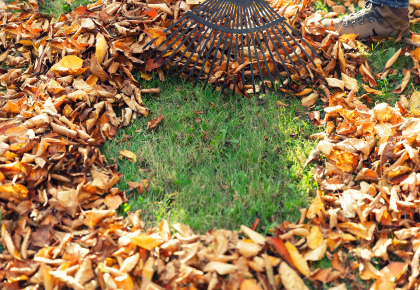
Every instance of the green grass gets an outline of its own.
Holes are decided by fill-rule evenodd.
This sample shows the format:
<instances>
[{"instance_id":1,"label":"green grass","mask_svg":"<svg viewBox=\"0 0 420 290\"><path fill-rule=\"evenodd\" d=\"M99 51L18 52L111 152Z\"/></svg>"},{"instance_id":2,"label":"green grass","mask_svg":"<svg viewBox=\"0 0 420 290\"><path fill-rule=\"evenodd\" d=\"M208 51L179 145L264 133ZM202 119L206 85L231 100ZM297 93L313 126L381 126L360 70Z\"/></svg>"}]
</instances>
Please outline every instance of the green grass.
<instances>
[{"instance_id":1,"label":"green grass","mask_svg":"<svg viewBox=\"0 0 420 290\"><path fill-rule=\"evenodd\" d=\"M50 15L56 18L57 18L62 14L64 14L72 11L72 10L81 6L86 6L95 1L83 0L68 1L64 0L53 0L55 1L50 0L46 0L43 5L40 1L39 4L39 8L40 13L42 13Z\"/></svg>"},{"instance_id":2,"label":"green grass","mask_svg":"<svg viewBox=\"0 0 420 290\"><path fill-rule=\"evenodd\" d=\"M170 221L187 223L196 230L203 231L217 228L238 229L241 224L251 226L257 217L261 219L259 229L263 233L274 223L298 219L300 215L299 208L307 206L310 199L307 193L316 187L309 169L302 168L308 155L316 145L308 136L320 130L309 123L300 102L293 97L286 100L282 95L275 93L259 98L248 99L238 95L233 96L224 96L209 89L202 91L187 84L181 84L179 79L168 78L163 85L155 79L141 84L145 87L161 87L162 93L158 96L144 96L145 103L153 112L152 117L136 119L129 127L119 130L116 138L107 142L101 149L108 159L119 156L119 150L128 150L134 152L138 158L136 164L124 158L117 158L118 169L124 176L119 184L121 189L128 190L127 181L139 182L145 178L153 177L149 191L140 196L135 191L127 192L131 201L122 207L121 212L136 209L142 209L142 217L151 226L170 215ZM147 131L146 125L149 120L156 117L160 112L166 117L163 123L154 131ZM277 100L291 104L287 109L277 105ZM131 139L127 141L121 140L129 134ZM203 112L200 116L195 111Z\"/></svg>"}]
</instances>

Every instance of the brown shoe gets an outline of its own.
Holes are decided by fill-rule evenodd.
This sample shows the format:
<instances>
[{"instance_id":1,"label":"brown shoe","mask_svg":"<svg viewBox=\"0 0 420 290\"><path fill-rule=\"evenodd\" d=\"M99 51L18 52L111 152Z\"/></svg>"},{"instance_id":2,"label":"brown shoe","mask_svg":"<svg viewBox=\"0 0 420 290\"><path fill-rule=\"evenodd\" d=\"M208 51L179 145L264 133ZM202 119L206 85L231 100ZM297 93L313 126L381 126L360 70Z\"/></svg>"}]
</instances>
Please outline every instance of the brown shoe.
<instances>
[{"instance_id":1,"label":"brown shoe","mask_svg":"<svg viewBox=\"0 0 420 290\"><path fill-rule=\"evenodd\" d=\"M373 36L396 36L399 27L402 31L404 37L410 32L410 25L408 15L408 9L402 9L392 8L379 4L374 4L369 1L365 4L365 8L356 13L344 17L331 20L332 19L323 19L322 24L327 28L333 25L335 30L337 30L341 27L339 33L340 35L347 34L359 34L360 39L366 39Z\"/></svg>"}]
</instances>

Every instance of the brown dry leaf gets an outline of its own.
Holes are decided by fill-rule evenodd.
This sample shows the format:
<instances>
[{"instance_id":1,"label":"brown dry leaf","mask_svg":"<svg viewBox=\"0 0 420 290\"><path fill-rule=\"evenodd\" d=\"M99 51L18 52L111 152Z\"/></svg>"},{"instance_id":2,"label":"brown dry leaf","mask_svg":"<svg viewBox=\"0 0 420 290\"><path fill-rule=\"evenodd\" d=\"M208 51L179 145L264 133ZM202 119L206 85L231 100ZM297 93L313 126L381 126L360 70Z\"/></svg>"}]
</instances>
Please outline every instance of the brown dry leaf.
<instances>
[{"instance_id":1,"label":"brown dry leaf","mask_svg":"<svg viewBox=\"0 0 420 290\"><path fill-rule=\"evenodd\" d=\"M164 117L161 113L159 116L152 120L147 123L147 129L149 130L154 129L160 124L163 119L164 121Z\"/></svg>"},{"instance_id":2,"label":"brown dry leaf","mask_svg":"<svg viewBox=\"0 0 420 290\"><path fill-rule=\"evenodd\" d=\"M337 13L338 15L345 14L347 10L345 6L341 5L337 5L332 7L333 12Z\"/></svg>"},{"instance_id":3,"label":"brown dry leaf","mask_svg":"<svg viewBox=\"0 0 420 290\"><path fill-rule=\"evenodd\" d=\"M289 106L279 101L277 101L277 105L281 106L282 107L287 107Z\"/></svg>"},{"instance_id":4,"label":"brown dry leaf","mask_svg":"<svg viewBox=\"0 0 420 290\"><path fill-rule=\"evenodd\" d=\"M327 84L331 87L341 88L339 89L344 90L345 82L341 80L334 78L325 78L325 80L329 83Z\"/></svg>"},{"instance_id":5,"label":"brown dry leaf","mask_svg":"<svg viewBox=\"0 0 420 290\"><path fill-rule=\"evenodd\" d=\"M317 261L322 259L323 258L324 258L327 248L327 240L324 240L322 244L318 247L314 249L308 250L303 256L304 259L308 261Z\"/></svg>"},{"instance_id":6,"label":"brown dry leaf","mask_svg":"<svg viewBox=\"0 0 420 290\"><path fill-rule=\"evenodd\" d=\"M295 96L303 96L308 94L312 92L314 90L310 88L306 88L300 92L295 94Z\"/></svg>"},{"instance_id":7,"label":"brown dry leaf","mask_svg":"<svg viewBox=\"0 0 420 290\"><path fill-rule=\"evenodd\" d=\"M302 101L302 106L307 107L313 106L316 102L318 100L318 96L320 96L316 93L313 93L308 96L303 98Z\"/></svg>"},{"instance_id":8,"label":"brown dry leaf","mask_svg":"<svg viewBox=\"0 0 420 290\"><path fill-rule=\"evenodd\" d=\"M281 262L279 270L280 275L283 286L288 290L309 290L309 289L305 284L301 278L287 263L283 262Z\"/></svg>"},{"instance_id":9,"label":"brown dry leaf","mask_svg":"<svg viewBox=\"0 0 420 290\"><path fill-rule=\"evenodd\" d=\"M341 75L346 89L353 91L357 93L359 91L359 87L356 79L349 76L343 73Z\"/></svg>"}]
</instances>

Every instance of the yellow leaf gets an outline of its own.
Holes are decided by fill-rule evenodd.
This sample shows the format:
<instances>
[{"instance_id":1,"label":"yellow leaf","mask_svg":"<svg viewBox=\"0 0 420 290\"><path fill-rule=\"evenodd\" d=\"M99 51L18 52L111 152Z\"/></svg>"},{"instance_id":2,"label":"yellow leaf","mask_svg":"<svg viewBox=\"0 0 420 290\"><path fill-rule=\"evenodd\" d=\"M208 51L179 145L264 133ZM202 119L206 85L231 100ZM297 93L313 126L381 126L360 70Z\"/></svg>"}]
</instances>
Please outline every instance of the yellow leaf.
<instances>
[{"instance_id":1,"label":"yellow leaf","mask_svg":"<svg viewBox=\"0 0 420 290\"><path fill-rule=\"evenodd\" d=\"M294 265L302 274L306 276L309 275L310 271L308 265L306 261L298 251L296 247L288 241L284 244L287 249L292 259Z\"/></svg>"},{"instance_id":2,"label":"yellow leaf","mask_svg":"<svg viewBox=\"0 0 420 290\"><path fill-rule=\"evenodd\" d=\"M308 260L313 261L318 261L324 258L327 248L327 241L325 240L320 246L314 249L312 249L308 251L304 254L303 258L308 261Z\"/></svg>"},{"instance_id":3,"label":"yellow leaf","mask_svg":"<svg viewBox=\"0 0 420 290\"><path fill-rule=\"evenodd\" d=\"M382 91L376 90L369 87L368 85L362 84L362 86L367 93L370 94L382 95Z\"/></svg>"},{"instance_id":4,"label":"yellow leaf","mask_svg":"<svg viewBox=\"0 0 420 290\"><path fill-rule=\"evenodd\" d=\"M322 200L318 195L313 201L306 215L306 217L310 219L314 217L320 210L324 208L324 204Z\"/></svg>"},{"instance_id":5,"label":"yellow leaf","mask_svg":"<svg viewBox=\"0 0 420 290\"><path fill-rule=\"evenodd\" d=\"M154 238L148 235L139 235L132 238L131 241L133 244L150 251L151 250L156 247L163 243L162 242L157 240Z\"/></svg>"},{"instance_id":6,"label":"yellow leaf","mask_svg":"<svg viewBox=\"0 0 420 290\"><path fill-rule=\"evenodd\" d=\"M98 33L96 43L96 51L95 55L99 64L101 64L103 61L105 57L108 50L108 46L105 38L102 34Z\"/></svg>"},{"instance_id":7,"label":"yellow leaf","mask_svg":"<svg viewBox=\"0 0 420 290\"><path fill-rule=\"evenodd\" d=\"M308 247L312 249L314 249L320 246L323 242L323 235L319 227L319 226L314 225L311 229L311 231L308 237L307 236L308 243Z\"/></svg>"},{"instance_id":8,"label":"yellow leaf","mask_svg":"<svg viewBox=\"0 0 420 290\"><path fill-rule=\"evenodd\" d=\"M414 91L414 92L411 97L409 103L410 107L413 108L419 108L420 106L420 92L415 90Z\"/></svg>"},{"instance_id":9,"label":"yellow leaf","mask_svg":"<svg viewBox=\"0 0 420 290\"><path fill-rule=\"evenodd\" d=\"M137 157L136 156L133 152L127 150L123 150L119 152L121 153L120 154L126 157L130 160L135 162L137 161Z\"/></svg>"},{"instance_id":10,"label":"yellow leaf","mask_svg":"<svg viewBox=\"0 0 420 290\"><path fill-rule=\"evenodd\" d=\"M51 70L59 71L61 70L76 69L81 68L83 64L83 60L80 58L76 56L72 55L70 55L63 57L58 63L54 64L51 68Z\"/></svg>"},{"instance_id":11,"label":"yellow leaf","mask_svg":"<svg viewBox=\"0 0 420 290\"><path fill-rule=\"evenodd\" d=\"M69 55L64 57L58 62L51 67L50 71L54 71L62 75L73 75L73 76L82 74L86 69L87 68L82 68L83 63L82 59L76 56L72 55Z\"/></svg>"},{"instance_id":12,"label":"yellow leaf","mask_svg":"<svg viewBox=\"0 0 420 290\"><path fill-rule=\"evenodd\" d=\"M385 66L385 70L392 66L398 58L402 50L402 48L400 48L387 62Z\"/></svg>"}]
</instances>

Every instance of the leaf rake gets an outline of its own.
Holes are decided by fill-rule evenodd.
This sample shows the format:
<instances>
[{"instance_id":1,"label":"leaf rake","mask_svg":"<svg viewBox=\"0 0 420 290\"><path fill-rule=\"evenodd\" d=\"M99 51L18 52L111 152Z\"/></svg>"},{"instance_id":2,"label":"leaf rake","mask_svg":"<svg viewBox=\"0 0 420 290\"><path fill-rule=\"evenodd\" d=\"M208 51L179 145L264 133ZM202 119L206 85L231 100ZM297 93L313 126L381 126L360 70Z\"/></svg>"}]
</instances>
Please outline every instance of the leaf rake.
<instances>
[{"instance_id":1,"label":"leaf rake","mask_svg":"<svg viewBox=\"0 0 420 290\"><path fill-rule=\"evenodd\" d=\"M275 73L282 81L282 75L292 79L292 75L297 75L300 79L311 74L302 58L303 54L316 67L315 63L303 46L307 46L313 54L319 57L315 50L305 41L287 21L285 17L281 16L264 0L207 0L192 10L186 12L184 16L165 30L165 34L171 32L162 43L149 52L149 57L158 50L160 54L155 58L154 62L161 58L165 58L160 67L166 64L178 54L181 55L173 60L174 64L170 69L169 74L178 68L180 63L184 63L178 72L178 76L190 67L186 82L192 77L194 71L198 70L194 82L194 86L198 83L203 73L207 73L203 89L209 82L214 84L214 89L218 86L219 79L223 79L222 92L231 80L233 80L233 94L238 83L242 80L241 89L242 93L245 86L245 77L250 75L254 94L256 90L256 77L261 80L264 94L265 88L264 76L268 76L271 87L274 87L273 78ZM154 38L146 45L149 46L159 38ZM307 71L303 76L302 71ZM294 35L302 42L300 43Z\"/></svg>"}]
</instances>

